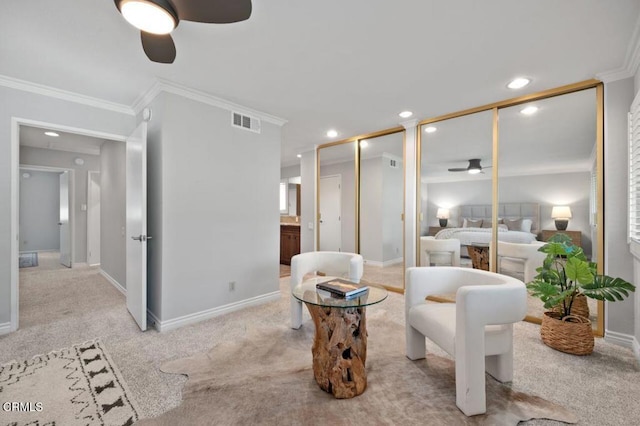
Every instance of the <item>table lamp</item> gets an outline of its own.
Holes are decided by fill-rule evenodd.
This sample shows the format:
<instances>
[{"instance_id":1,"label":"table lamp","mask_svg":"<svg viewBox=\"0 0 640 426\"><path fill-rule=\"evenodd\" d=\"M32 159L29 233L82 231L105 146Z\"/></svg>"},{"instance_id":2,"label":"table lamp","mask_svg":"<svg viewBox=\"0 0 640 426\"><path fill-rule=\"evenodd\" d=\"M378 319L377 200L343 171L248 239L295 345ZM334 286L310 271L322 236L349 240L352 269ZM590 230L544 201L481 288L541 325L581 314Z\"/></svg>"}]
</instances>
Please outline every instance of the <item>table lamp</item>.
<instances>
[{"instance_id":1,"label":"table lamp","mask_svg":"<svg viewBox=\"0 0 640 426\"><path fill-rule=\"evenodd\" d=\"M569 219L572 218L571 210L569 206L554 206L551 215L552 219L555 219L555 223L556 229L562 231L567 229Z\"/></svg>"},{"instance_id":2,"label":"table lamp","mask_svg":"<svg viewBox=\"0 0 640 426\"><path fill-rule=\"evenodd\" d=\"M440 220L439 221L440 227L446 227L450 214L449 210L444 208L438 208L436 217Z\"/></svg>"}]
</instances>

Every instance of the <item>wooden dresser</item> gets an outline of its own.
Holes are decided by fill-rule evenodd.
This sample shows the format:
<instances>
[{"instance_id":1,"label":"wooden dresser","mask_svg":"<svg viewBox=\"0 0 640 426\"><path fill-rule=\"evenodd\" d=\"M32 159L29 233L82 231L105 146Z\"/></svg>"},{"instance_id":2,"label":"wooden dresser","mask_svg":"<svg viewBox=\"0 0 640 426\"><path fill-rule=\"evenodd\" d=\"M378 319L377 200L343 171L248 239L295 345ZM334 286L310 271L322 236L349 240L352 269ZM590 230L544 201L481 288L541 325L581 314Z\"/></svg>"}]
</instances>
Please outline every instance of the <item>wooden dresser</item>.
<instances>
[{"instance_id":1,"label":"wooden dresser","mask_svg":"<svg viewBox=\"0 0 640 426\"><path fill-rule=\"evenodd\" d=\"M280 247L280 264L291 265L291 258L295 255L300 253L300 226L296 225L291 225L281 224Z\"/></svg>"},{"instance_id":2,"label":"wooden dresser","mask_svg":"<svg viewBox=\"0 0 640 426\"><path fill-rule=\"evenodd\" d=\"M435 236L440 230L445 229L444 227L434 226L430 226L428 230L428 232L427 236Z\"/></svg>"},{"instance_id":3,"label":"wooden dresser","mask_svg":"<svg viewBox=\"0 0 640 426\"><path fill-rule=\"evenodd\" d=\"M558 233L566 235L571 239L573 244L581 248L581 239L582 233L579 231L573 231L567 230L561 231L555 230L542 230L539 237L540 241L547 241L554 235Z\"/></svg>"}]
</instances>

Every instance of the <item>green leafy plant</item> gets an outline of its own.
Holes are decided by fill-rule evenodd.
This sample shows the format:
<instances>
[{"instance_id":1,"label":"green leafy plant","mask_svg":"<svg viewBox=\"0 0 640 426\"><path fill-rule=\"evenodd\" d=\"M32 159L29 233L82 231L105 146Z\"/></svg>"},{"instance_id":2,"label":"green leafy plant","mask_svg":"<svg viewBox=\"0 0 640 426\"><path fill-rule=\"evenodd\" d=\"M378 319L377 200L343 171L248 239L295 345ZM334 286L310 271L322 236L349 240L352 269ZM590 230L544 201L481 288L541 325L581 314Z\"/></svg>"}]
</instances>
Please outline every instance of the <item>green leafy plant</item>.
<instances>
[{"instance_id":1,"label":"green leafy plant","mask_svg":"<svg viewBox=\"0 0 640 426\"><path fill-rule=\"evenodd\" d=\"M622 300L635 290L635 286L623 279L597 274L597 267L596 263L588 261L582 249L572 244L571 240L566 234L556 234L543 246L538 250L547 254L542 267L537 269L538 275L527 286L532 296L540 298L545 308L550 309L556 306L561 306L561 319L571 314L571 310L576 296L581 294L594 299L614 302Z\"/></svg>"}]
</instances>

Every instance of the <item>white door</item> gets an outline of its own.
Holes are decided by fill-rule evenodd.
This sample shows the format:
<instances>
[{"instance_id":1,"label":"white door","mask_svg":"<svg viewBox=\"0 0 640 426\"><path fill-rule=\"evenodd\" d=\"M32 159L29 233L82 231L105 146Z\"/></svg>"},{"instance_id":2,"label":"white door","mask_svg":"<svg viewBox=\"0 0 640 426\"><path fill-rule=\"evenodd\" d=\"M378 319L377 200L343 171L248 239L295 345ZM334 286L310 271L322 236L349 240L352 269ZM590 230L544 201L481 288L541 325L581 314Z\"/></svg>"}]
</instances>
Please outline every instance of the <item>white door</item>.
<instances>
[{"instance_id":1,"label":"white door","mask_svg":"<svg viewBox=\"0 0 640 426\"><path fill-rule=\"evenodd\" d=\"M126 141L126 272L127 308L139 326L142 331L146 330L147 292L147 240L151 238L147 236L147 200L146 161L147 123L143 121Z\"/></svg>"},{"instance_id":2,"label":"white door","mask_svg":"<svg viewBox=\"0 0 640 426\"><path fill-rule=\"evenodd\" d=\"M341 175L321 177L320 182L320 228L319 251L341 251Z\"/></svg>"},{"instance_id":3,"label":"white door","mask_svg":"<svg viewBox=\"0 0 640 426\"><path fill-rule=\"evenodd\" d=\"M70 215L70 202L69 197L70 193L69 188L69 172L65 171L59 175L59 196L60 200L59 205L59 223L58 221L60 237L60 264L70 268L71 266L71 251L71 229L69 221Z\"/></svg>"},{"instance_id":4,"label":"white door","mask_svg":"<svg viewBox=\"0 0 640 426\"><path fill-rule=\"evenodd\" d=\"M87 209L87 261L89 265L96 265L100 264L100 173L88 171L88 186Z\"/></svg>"}]
</instances>

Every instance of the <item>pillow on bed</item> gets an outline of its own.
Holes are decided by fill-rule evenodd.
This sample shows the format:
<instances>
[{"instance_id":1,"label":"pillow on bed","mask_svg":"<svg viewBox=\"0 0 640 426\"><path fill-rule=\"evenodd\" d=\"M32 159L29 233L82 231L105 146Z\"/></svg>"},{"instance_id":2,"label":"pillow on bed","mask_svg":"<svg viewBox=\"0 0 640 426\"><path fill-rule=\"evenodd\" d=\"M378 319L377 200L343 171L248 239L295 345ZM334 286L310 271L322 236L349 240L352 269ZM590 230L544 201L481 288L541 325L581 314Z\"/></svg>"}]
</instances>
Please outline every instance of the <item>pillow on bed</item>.
<instances>
[{"instance_id":1,"label":"pillow on bed","mask_svg":"<svg viewBox=\"0 0 640 426\"><path fill-rule=\"evenodd\" d=\"M490 220L486 220L484 219L483 218L481 227L484 228L491 228L492 226L492 221Z\"/></svg>"},{"instance_id":2,"label":"pillow on bed","mask_svg":"<svg viewBox=\"0 0 640 426\"><path fill-rule=\"evenodd\" d=\"M531 231L532 224L532 220L530 219L522 219L521 230L522 232L526 232L530 233Z\"/></svg>"},{"instance_id":3,"label":"pillow on bed","mask_svg":"<svg viewBox=\"0 0 640 426\"><path fill-rule=\"evenodd\" d=\"M508 228L506 224L500 224L499 222L498 226L498 230L501 230L508 231Z\"/></svg>"},{"instance_id":4,"label":"pillow on bed","mask_svg":"<svg viewBox=\"0 0 640 426\"><path fill-rule=\"evenodd\" d=\"M472 227L478 228L482 227L483 220L481 219L464 219L463 228Z\"/></svg>"},{"instance_id":5,"label":"pillow on bed","mask_svg":"<svg viewBox=\"0 0 640 426\"><path fill-rule=\"evenodd\" d=\"M522 224L523 220L520 218L518 219L504 219L504 224L508 226L507 227L509 231L521 231L522 229Z\"/></svg>"}]
</instances>

